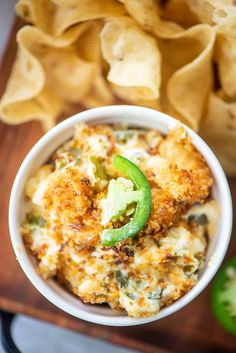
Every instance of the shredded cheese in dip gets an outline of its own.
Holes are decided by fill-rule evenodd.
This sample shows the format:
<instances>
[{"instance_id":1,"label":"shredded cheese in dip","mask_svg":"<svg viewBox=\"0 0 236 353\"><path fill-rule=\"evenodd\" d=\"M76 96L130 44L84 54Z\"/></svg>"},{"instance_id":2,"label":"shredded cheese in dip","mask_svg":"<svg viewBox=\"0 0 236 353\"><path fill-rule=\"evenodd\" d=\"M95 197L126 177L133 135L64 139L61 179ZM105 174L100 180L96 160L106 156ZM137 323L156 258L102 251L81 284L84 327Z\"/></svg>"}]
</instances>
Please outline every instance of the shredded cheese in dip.
<instances>
[{"instance_id":1,"label":"shredded cheese in dip","mask_svg":"<svg viewBox=\"0 0 236 353\"><path fill-rule=\"evenodd\" d=\"M81 124L76 127L74 137L55 152L48 163L38 169L26 184L26 194L28 205L28 212L21 228L23 238L28 248L38 260L38 271L46 279L52 277L86 303L98 304L107 303L113 310L125 310L130 317L145 317L155 315L163 307L169 305L189 291L198 281L198 273L204 262L209 241L214 234L219 212L218 205L211 197L212 176L204 159L192 144L191 140L182 127L177 127L164 137L158 131L106 125L92 126ZM111 247L102 247L101 242L101 234L104 229L118 228L131 220L135 210L135 203L127 205L123 195L134 190L134 184L114 169L112 162L115 155L121 155L133 161L144 173L150 185L152 194L152 207L151 214L143 230L133 239L128 238ZM111 194L116 187L119 192L118 198Z\"/></svg>"}]
</instances>

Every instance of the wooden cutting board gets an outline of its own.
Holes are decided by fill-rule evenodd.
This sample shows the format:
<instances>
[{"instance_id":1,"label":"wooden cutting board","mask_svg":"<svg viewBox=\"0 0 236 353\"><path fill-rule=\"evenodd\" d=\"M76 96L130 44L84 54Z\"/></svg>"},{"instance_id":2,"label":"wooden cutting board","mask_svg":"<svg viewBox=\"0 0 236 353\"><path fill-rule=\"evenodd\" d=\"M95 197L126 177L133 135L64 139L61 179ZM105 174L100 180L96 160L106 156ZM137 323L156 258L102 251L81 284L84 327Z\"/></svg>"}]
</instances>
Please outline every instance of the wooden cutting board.
<instances>
[{"instance_id":1,"label":"wooden cutting board","mask_svg":"<svg viewBox=\"0 0 236 353\"><path fill-rule=\"evenodd\" d=\"M9 197L13 181L19 166L27 153L43 133L39 123L33 122L17 126L8 126L0 123L0 237L0 309L16 313L21 313L68 328L102 339L147 353L213 353L218 352L231 353L236 352L236 337L224 331L215 319L210 308L210 285L199 297L186 307L170 317L146 325L126 328L113 328L91 324L68 315L48 302L30 283L19 266L12 249L8 229L8 222L7 218ZM0 96L3 92L16 52L15 33L22 24L17 20L8 44L0 71ZM227 255L229 257L236 254L236 228L234 231ZM230 181L234 204L236 208L236 179Z\"/></svg>"}]
</instances>

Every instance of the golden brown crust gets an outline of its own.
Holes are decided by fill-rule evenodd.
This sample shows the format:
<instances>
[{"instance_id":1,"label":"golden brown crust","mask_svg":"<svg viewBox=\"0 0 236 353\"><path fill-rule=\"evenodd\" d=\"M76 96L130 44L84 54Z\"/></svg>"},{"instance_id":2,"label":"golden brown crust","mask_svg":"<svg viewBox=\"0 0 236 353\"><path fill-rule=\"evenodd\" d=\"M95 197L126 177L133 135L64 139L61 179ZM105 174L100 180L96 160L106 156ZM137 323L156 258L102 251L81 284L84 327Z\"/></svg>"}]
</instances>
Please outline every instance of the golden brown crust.
<instances>
[{"instance_id":1,"label":"golden brown crust","mask_svg":"<svg viewBox=\"0 0 236 353\"><path fill-rule=\"evenodd\" d=\"M167 137L162 141L159 147L159 152L160 156L166 159L170 164L169 172L161 176L168 179L165 184L170 184L172 179L176 184L176 193L179 198L187 199L192 203L202 201L208 196L210 188L213 182L212 176L204 158L195 148L189 135L188 136L182 126L172 130L171 130ZM178 187L182 185L182 190Z\"/></svg>"},{"instance_id":2,"label":"golden brown crust","mask_svg":"<svg viewBox=\"0 0 236 353\"><path fill-rule=\"evenodd\" d=\"M170 227L177 222L180 216L181 212L183 212L186 207L186 205L180 201L176 200L170 193L157 186L154 188L152 188L152 207L151 214L147 223L145 230L145 234L151 234L156 237L159 234L165 234Z\"/></svg>"}]
</instances>

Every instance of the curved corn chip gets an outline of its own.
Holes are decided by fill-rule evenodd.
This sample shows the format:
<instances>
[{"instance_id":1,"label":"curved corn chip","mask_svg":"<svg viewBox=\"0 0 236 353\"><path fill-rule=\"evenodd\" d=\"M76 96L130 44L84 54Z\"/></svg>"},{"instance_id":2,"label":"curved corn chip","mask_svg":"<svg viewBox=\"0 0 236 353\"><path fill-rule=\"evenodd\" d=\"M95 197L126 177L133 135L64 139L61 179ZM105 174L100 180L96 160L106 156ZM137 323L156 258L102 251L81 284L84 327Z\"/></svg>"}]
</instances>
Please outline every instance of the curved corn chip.
<instances>
[{"instance_id":1,"label":"curved corn chip","mask_svg":"<svg viewBox=\"0 0 236 353\"><path fill-rule=\"evenodd\" d=\"M88 62L84 60L79 57L74 49L67 49L63 50L57 49L53 49L43 54L43 55L40 59L44 68L47 79L47 84L63 101L75 103L79 101L87 94L89 90L92 85L96 69L93 63Z\"/></svg>"},{"instance_id":2,"label":"curved corn chip","mask_svg":"<svg viewBox=\"0 0 236 353\"><path fill-rule=\"evenodd\" d=\"M113 104L115 103L114 95L112 93L107 82L100 71L99 70L94 80L93 86L92 87L88 94L84 97L82 102L80 103L84 106L88 108L98 107L101 106Z\"/></svg>"},{"instance_id":3,"label":"curved corn chip","mask_svg":"<svg viewBox=\"0 0 236 353\"><path fill-rule=\"evenodd\" d=\"M217 37L216 46L216 50L215 57L218 64L220 82L225 93L230 97L236 99L236 38L231 37L230 35L224 34L219 33Z\"/></svg>"},{"instance_id":4,"label":"curved corn chip","mask_svg":"<svg viewBox=\"0 0 236 353\"><path fill-rule=\"evenodd\" d=\"M178 32L182 30L182 27L175 23L171 21L163 21L160 16L161 9L159 4L154 0L118 0L124 4L128 12L143 28L143 29L152 33L157 36L162 37L169 36Z\"/></svg>"},{"instance_id":5,"label":"curved corn chip","mask_svg":"<svg viewBox=\"0 0 236 353\"><path fill-rule=\"evenodd\" d=\"M0 107L0 111L1 117L3 122L13 125L23 123L29 121L33 119L40 121L42 125L44 130L48 130L52 128L56 123L56 119L61 112L63 108L62 103L58 98L58 97L54 95L52 91L45 88L33 98L24 100L23 102L19 101L14 102L9 104L4 104L4 99L2 102Z\"/></svg>"},{"instance_id":6,"label":"curved corn chip","mask_svg":"<svg viewBox=\"0 0 236 353\"><path fill-rule=\"evenodd\" d=\"M219 32L227 34L235 38L236 38L236 12L235 1L233 0L208 0L212 5L214 9L213 12L212 16L213 22L217 25L215 26L217 31L218 32Z\"/></svg>"},{"instance_id":7,"label":"curved corn chip","mask_svg":"<svg viewBox=\"0 0 236 353\"><path fill-rule=\"evenodd\" d=\"M3 121L12 124L17 124L31 119L34 117L41 121L45 121L45 127L49 128L53 126L55 122L55 118L62 108L61 103L53 93L48 90L44 90L46 78L42 66L38 61L24 46L24 37L21 32L18 32L18 40L19 46L17 58L12 69L12 72L5 91L0 103L0 113ZM50 103L46 98L45 100L45 94L50 99Z\"/></svg>"},{"instance_id":8,"label":"curved corn chip","mask_svg":"<svg viewBox=\"0 0 236 353\"><path fill-rule=\"evenodd\" d=\"M187 5L192 13L196 16L197 20L197 22L211 24L209 25L213 25L213 14L214 8L212 5L210 0L185 0L186 5ZM215 4L217 1L218 0L214 0ZM221 0L220 0L221 2L223 1Z\"/></svg>"},{"instance_id":9,"label":"curved corn chip","mask_svg":"<svg viewBox=\"0 0 236 353\"><path fill-rule=\"evenodd\" d=\"M45 126L52 127L55 122L57 116L62 110L65 105L66 101L77 101L83 97L88 91L92 85L94 76L95 68L94 63L86 61L79 57L79 52L74 44L82 34L92 24L86 23L72 28L61 37L54 38L31 26L25 26L18 32L17 41L19 46L18 57L13 68L6 90L0 102L0 113L3 120L10 123L18 123L33 119L43 120Z\"/></svg>"},{"instance_id":10,"label":"curved corn chip","mask_svg":"<svg viewBox=\"0 0 236 353\"><path fill-rule=\"evenodd\" d=\"M15 9L16 13L26 21L34 25L38 28L45 32L50 33L52 32L53 18L55 14L56 9L56 5L52 2L49 0L21 0L15 5Z\"/></svg>"},{"instance_id":11,"label":"curved corn chip","mask_svg":"<svg viewBox=\"0 0 236 353\"><path fill-rule=\"evenodd\" d=\"M178 113L180 113L183 117L194 130L198 130L207 97L212 87L212 69L211 64L212 60L213 48L215 40L215 32L209 25L204 24L193 27L183 32L177 34L171 38L169 40L170 45L166 44L166 50L171 61L175 60L174 66L183 62L183 66L179 68L172 74L167 82L166 88L168 100ZM186 40L190 48L183 53L182 50L183 46L186 46ZM192 57L194 52L197 53L196 57Z\"/></svg>"},{"instance_id":12,"label":"curved corn chip","mask_svg":"<svg viewBox=\"0 0 236 353\"><path fill-rule=\"evenodd\" d=\"M81 22L91 20L112 16L119 16L125 13L124 7L115 0L101 0L97 1L91 0L81 0L76 2L76 6L64 6L66 1L57 0L56 4L50 0L20 0L16 6L16 12L27 21L32 23L45 32L57 36L62 34L72 26ZM72 0L69 0L70 5Z\"/></svg>"},{"instance_id":13,"label":"curved corn chip","mask_svg":"<svg viewBox=\"0 0 236 353\"><path fill-rule=\"evenodd\" d=\"M168 21L172 21L185 29L195 25L199 23L197 16L193 10L190 6L191 0L168 0L164 5L161 10L161 15L163 19ZM198 0L193 0L195 6L198 2Z\"/></svg>"},{"instance_id":14,"label":"curved corn chip","mask_svg":"<svg viewBox=\"0 0 236 353\"><path fill-rule=\"evenodd\" d=\"M130 17L117 17L115 18L110 18L105 25L101 33L101 43L103 56L110 65L110 70L107 77L108 81L120 86L129 87L130 92L135 95L139 99L154 99L159 97L159 90L161 79L160 74L161 56L155 39L150 36L143 31L136 24Z\"/></svg>"},{"instance_id":15,"label":"curved corn chip","mask_svg":"<svg viewBox=\"0 0 236 353\"><path fill-rule=\"evenodd\" d=\"M200 129L200 135L207 141L210 146L214 151L222 164L225 170L228 175L236 175L236 107L236 102L228 102L218 95L212 93L209 98L206 114Z\"/></svg>"},{"instance_id":16,"label":"curved corn chip","mask_svg":"<svg viewBox=\"0 0 236 353\"><path fill-rule=\"evenodd\" d=\"M92 85L87 95L83 97L83 99L81 102L82 105L88 108L96 107L110 104L114 103L114 97L105 78L103 71L105 62L104 61L101 54L100 39L100 32L102 28L102 23L98 22L93 26L80 37L79 45L79 49L82 56L87 60L94 63L95 67L95 71Z\"/></svg>"},{"instance_id":17,"label":"curved corn chip","mask_svg":"<svg viewBox=\"0 0 236 353\"><path fill-rule=\"evenodd\" d=\"M235 12L236 12L234 0L169 0L166 4L162 10L162 17L165 19L170 19L176 22L182 26L186 28L193 26L199 23L203 23L208 24L212 26L217 25L216 27L224 29L228 31L233 21L235 24Z\"/></svg>"},{"instance_id":18,"label":"curved corn chip","mask_svg":"<svg viewBox=\"0 0 236 353\"><path fill-rule=\"evenodd\" d=\"M111 83L110 86L111 89L119 100L120 98L122 102L126 101L125 102L146 107L153 108L151 109L161 110L162 108L160 102L160 98L154 99L146 99L148 100L142 99L138 99L135 93L136 92L131 91L128 87L125 87L117 85Z\"/></svg>"},{"instance_id":19,"label":"curved corn chip","mask_svg":"<svg viewBox=\"0 0 236 353\"><path fill-rule=\"evenodd\" d=\"M54 3L59 6L64 7L74 7L78 5L79 5L80 0L50 0Z\"/></svg>"}]
</instances>

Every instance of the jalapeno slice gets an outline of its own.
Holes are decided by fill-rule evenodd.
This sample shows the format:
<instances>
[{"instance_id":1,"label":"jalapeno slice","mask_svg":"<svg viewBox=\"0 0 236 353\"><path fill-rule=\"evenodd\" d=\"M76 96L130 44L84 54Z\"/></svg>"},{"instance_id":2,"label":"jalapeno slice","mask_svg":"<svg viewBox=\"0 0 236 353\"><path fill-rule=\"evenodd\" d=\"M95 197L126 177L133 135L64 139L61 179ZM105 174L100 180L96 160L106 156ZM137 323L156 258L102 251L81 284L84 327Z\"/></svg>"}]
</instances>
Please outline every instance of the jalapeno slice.
<instances>
[{"instance_id":1,"label":"jalapeno slice","mask_svg":"<svg viewBox=\"0 0 236 353\"><path fill-rule=\"evenodd\" d=\"M216 277L213 283L211 299L212 299L212 308L215 315L224 328L232 333L236 334L236 257L234 257L226 263L216 276Z\"/></svg>"},{"instance_id":2,"label":"jalapeno slice","mask_svg":"<svg viewBox=\"0 0 236 353\"><path fill-rule=\"evenodd\" d=\"M112 246L118 242L127 238L134 238L142 229L146 223L150 214L151 208L151 190L148 182L145 176L141 170L133 163L129 160L119 155L114 157L113 163L114 167L122 173L122 175L131 180L139 194L134 215L130 222L126 224L120 228L116 229L104 229L102 236L102 246Z\"/></svg>"}]
</instances>

